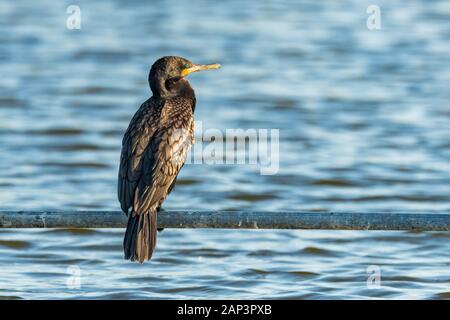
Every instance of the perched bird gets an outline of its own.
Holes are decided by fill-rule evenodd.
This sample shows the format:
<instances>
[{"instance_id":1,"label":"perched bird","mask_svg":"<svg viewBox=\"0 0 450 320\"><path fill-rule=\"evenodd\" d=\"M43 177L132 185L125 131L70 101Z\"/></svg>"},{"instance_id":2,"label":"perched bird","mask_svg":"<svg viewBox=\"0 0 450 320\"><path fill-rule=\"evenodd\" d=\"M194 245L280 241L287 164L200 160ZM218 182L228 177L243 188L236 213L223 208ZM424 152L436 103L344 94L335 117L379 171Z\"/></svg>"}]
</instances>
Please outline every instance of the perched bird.
<instances>
[{"instance_id":1,"label":"perched bird","mask_svg":"<svg viewBox=\"0 0 450 320\"><path fill-rule=\"evenodd\" d=\"M157 221L157 214L163 202L174 186L177 176L185 161L188 152L194 141L194 112L196 104L196 100L194 91L185 77L189 74L197 71L220 68L220 64L197 65L182 57L168 56L159 59L152 65L148 79L153 96L143 103L132 119L123 137L118 180L118 196L122 209L128 217L128 221L123 243L125 259L129 259L141 263L150 259L154 251L156 243Z\"/></svg>"}]
</instances>

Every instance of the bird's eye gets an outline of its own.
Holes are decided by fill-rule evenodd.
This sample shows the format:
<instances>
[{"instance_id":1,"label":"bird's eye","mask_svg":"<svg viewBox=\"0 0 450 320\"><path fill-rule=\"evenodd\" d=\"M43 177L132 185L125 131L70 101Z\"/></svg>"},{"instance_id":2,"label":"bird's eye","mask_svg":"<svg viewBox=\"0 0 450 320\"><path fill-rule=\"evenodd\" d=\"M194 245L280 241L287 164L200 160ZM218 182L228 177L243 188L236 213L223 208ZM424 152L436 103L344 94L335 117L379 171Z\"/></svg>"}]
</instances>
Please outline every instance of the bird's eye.
<instances>
[{"instance_id":1,"label":"bird's eye","mask_svg":"<svg viewBox=\"0 0 450 320\"><path fill-rule=\"evenodd\" d=\"M188 62L186 65L185 63L185 68L190 68L190 64Z\"/></svg>"}]
</instances>

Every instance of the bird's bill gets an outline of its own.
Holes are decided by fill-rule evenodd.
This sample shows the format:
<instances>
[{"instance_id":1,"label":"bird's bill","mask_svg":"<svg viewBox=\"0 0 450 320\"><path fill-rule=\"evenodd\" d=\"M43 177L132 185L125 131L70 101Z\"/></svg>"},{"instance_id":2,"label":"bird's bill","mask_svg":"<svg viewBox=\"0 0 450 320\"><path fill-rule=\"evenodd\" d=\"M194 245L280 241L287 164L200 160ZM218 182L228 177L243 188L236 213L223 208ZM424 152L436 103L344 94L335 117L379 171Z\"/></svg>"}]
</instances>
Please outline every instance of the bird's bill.
<instances>
[{"instance_id":1,"label":"bird's bill","mask_svg":"<svg viewBox=\"0 0 450 320\"><path fill-rule=\"evenodd\" d=\"M193 65L192 67L183 69L182 72L182 76L184 77L191 73L200 71L207 70L219 69L222 66L219 64L207 64L205 65Z\"/></svg>"}]
</instances>

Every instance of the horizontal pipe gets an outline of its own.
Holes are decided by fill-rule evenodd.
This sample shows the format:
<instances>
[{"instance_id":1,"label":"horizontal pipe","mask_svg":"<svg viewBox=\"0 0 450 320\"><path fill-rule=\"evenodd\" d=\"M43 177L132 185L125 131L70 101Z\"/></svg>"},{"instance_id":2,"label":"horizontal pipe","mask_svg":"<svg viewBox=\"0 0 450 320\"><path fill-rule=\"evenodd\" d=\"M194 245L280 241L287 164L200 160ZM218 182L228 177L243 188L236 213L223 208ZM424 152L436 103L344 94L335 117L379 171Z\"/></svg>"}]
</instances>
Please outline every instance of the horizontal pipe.
<instances>
[{"instance_id":1,"label":"horizontal pipe","mask_svg":"<svg viewBox=\"0 0 450 320\"><path fill-rule=\"evenodd\" d=\"M394 230L427 231L450 231L450 213L402 213L372 212L368 213L348 212L305 212L283 211L274 212L250 211L176 211L163 211L158 214L158 226L162 228L214 228L249 229L317 229L340 230ZM116 211L0 211L0 228L123 228L126 224L127 218L122 212Z\"/></svg>"}]
</instances>

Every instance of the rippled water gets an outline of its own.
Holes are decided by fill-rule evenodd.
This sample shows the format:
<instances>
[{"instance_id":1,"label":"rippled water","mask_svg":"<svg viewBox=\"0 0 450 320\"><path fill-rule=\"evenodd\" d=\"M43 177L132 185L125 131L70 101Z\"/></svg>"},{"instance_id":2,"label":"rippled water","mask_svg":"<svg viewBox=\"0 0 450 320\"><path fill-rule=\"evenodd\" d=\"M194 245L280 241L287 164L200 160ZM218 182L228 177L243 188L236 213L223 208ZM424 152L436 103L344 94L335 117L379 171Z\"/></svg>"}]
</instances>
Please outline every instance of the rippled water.
<instances>
[{"instance_id":1,"label":"rippled water","mask_svg":"<svg viewBox=\"0 0 450 320\"><path fill-rule=\"evenodd\" d=\"M201 120L204 128L280 128L280 163L277 175L260 175L258 169L247 165L185 165L175 190L165 203L165 209L346 210L362 211L389 210L450 212L450 3L446 1L376 1L381 8L382 30L369 31L366 26L368 1L265 1L192 2L160 1L137 1L126 6L119 1L77 1L82 13L82 30L66 30L66 8L70 3L12 1L0 3L0 209L117 209L116 180L121 137L137 106L148 97L147 72L154 59L167 54L182 55L196 62L221 62L223 70L192 76L190 80L198 95L197 120ZM446 233L203 230L166 230L159 235L157 254L152 262L141 266L122 261L122 230L0 230L0 297L33 298L257 298L450 298L450 235ZM366 284L370 264L381 267L381 289L369 289ZM68 266L78 266L81 271L81 288L75 289L66 286Z\"/></svg>"}]
</instances>

